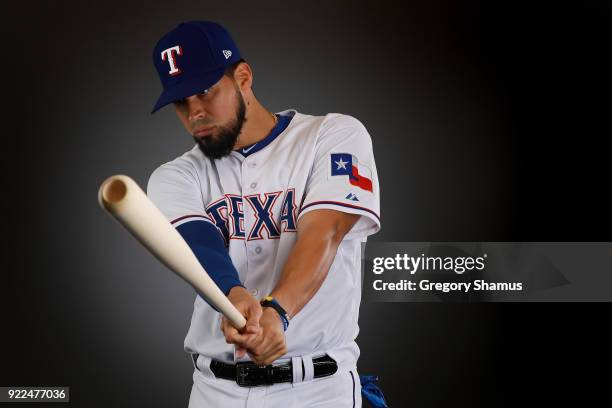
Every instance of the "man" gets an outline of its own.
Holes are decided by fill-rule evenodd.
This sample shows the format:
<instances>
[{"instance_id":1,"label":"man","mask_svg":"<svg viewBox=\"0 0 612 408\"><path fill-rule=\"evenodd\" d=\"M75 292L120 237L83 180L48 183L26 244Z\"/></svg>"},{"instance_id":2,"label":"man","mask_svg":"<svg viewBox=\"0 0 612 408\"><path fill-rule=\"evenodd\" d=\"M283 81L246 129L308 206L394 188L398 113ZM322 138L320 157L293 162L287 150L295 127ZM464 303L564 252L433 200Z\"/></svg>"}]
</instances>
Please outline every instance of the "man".
<instances>
[{"instance_id":1,"label":"man","mask_svg":"<svg viewBox=\"0 0 612 408\"><path fill-rule=\"evenodd\" d=\"M362 241L379 230L379 190L370 137L361 122L347 115L310 116L291 109L274 114L267 110L252 93L253 73L226 30L214 22L194 21L182 23L159 40L152 55L164 89L152 112L173 103L178 118L197 143L190 151L156 169L149 179L147 194L179 231L215 282L247 320L247 326L239 332L201 297L196 296L191 324L185 340L185 350L192 355L195 367L189 407L361 407L361 384L355 368L360 350L355 342L361 291L360 264Z\"/></svg>"}]
</instances>

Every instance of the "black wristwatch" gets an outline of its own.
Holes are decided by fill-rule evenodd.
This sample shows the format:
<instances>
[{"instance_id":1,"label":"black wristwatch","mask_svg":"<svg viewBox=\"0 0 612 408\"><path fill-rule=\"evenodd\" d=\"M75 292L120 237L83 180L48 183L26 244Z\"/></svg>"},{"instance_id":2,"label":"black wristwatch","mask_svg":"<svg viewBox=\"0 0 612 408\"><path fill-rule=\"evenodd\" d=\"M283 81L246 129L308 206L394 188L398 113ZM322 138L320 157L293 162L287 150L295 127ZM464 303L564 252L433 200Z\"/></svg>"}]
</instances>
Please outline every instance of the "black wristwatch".
<instances>
[{"instance_id":1,"label":"black wristwatch","mask_svg":"<svg viewBox=\"0 0 612 408\"><path fill-rule=\"evenodd\" d=\"M262 307L270 307L277 311L281 318L283 325L284 332L286 331L289 325L289 317L287 313L281 306L276 299L271 296L267 296L261 300L260 303Z\"/></svg>"}]
</instances>

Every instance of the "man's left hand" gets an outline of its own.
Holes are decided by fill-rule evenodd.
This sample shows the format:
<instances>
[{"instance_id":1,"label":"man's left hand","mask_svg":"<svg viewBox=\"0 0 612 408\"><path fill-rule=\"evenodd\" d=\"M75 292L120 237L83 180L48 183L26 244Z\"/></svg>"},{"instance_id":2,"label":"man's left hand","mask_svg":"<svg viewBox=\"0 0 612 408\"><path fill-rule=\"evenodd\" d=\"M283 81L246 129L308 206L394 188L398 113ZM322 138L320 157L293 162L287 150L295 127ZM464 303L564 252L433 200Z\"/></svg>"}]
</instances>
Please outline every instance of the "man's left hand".
<instances>
[{"instance_id":1,"label":"man's left hand","mask_svg":"<svg viewBox=\"0 0 612 408\"><path fill-rule=\"evenodd\" d=\"M254 363L261 365L268 365L287 353L287 348L285 339L285 335L281 318L277 311L270 307L265 307L259 322L260 327L262 331L260 336L258 337L254 346L246 349Z\"/></svg>"}]
</instances>

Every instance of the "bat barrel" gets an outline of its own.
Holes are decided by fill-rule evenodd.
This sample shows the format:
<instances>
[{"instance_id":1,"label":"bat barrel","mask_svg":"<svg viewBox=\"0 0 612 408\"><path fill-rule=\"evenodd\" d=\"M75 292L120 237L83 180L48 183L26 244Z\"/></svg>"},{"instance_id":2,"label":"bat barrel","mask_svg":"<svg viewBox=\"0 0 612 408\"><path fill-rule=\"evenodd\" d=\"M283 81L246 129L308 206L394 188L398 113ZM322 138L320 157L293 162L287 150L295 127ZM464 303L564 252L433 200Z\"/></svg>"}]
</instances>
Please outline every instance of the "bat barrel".
<instances>
[{"instance_id":1,"label":"bat barrel","mask_svg":"<svg viewBox=\"0 0 612 408\"><path fill-rule=\"evenodd\" d=\"M124 175L115 175L108 178L101 184L98 194L98 200L101 207L107 211L118 221L157 258L165 265L193 287L229 319L236 328L241 329L246 325L246 320L221 291L201 265L188 245L181 236L133 179Z\"/></svg>"},{"instance_id":2,"label":"bat barrel","mask_svg":"<svg viewBox=\"0 0 612 408\"><path fill-rule=\"evenodd\" d=\"M126 196L127 192L127 186L125 181L120 178L116 177L111 177L104 182L101 187L100 191L100 195L104 203L115 203L120 201Z\"/></svg>"},{"instance_id":3,"label":"bat barrel","mask_svg":"<svg viewBox=\"0 0 612 408\"><path fill-rule=\"evenodd\" d=\"M103 209L111 211L119 205L126 202L129 195L133 192L144 194L135 181L128 176L122 175L114 175L104 180L99 189L98 198L99 203Z\"/></svg>"}]
</instances>

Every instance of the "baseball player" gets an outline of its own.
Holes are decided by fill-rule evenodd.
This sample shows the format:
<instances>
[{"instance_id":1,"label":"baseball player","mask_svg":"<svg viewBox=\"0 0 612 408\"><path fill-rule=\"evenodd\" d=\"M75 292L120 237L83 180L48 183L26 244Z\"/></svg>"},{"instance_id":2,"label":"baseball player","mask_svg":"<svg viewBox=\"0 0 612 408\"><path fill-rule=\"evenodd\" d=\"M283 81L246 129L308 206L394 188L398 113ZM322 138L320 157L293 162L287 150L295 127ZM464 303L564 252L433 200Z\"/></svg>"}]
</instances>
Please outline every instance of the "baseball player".
<instances>
[{"instance_id":1,"label":"baseball player","mask_svg":"<svg viewBox=\"0 0 612 408\"><path fill-rule=\"evenodd\" d=\"M361 290L361 242L380 229L378 181L370 137L364 126L352 116L334 113L316 117L290 109L275 113L268 111L257 99L253 91L253 72L227 31L221 25L206 21L183 22L159 40L152 56L164 89L152 112L172 103L179 119L195 141L194 147L179 157L158 167L151 175L146 192L183 237L218 286L248 321L246 327L239 332L198 294L195 299L193 315L184 346L194 361L193 385L188 407L361 407L362 384L356 369L359 351L356 341ZM369 380L366 396L377 397L375 385Z\"/></svg>"}]
</instances>

